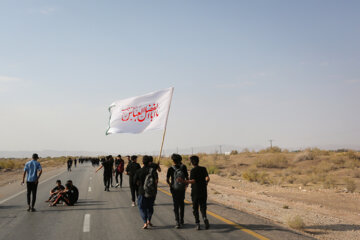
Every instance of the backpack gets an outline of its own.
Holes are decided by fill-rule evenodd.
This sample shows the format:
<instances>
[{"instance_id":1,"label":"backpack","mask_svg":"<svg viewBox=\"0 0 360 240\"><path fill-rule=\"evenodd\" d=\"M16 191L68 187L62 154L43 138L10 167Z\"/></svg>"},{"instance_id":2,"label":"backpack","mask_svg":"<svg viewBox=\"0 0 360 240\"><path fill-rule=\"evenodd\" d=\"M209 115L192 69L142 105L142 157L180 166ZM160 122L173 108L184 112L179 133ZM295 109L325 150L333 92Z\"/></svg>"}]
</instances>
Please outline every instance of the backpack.
<instances>
[{"instance_id":1,"label":"backpack","mask_svg":"<svg viewBox=\"0 0 360 240\"><path fill-rule=\"evenodd\" d=\"M185 190L185 183L183 183L176 180L180 178L184 180L185 180L185 175L183 171L183 165L180 165L179 169L174 166L172 167L174 170L174 176L173 189L177 191L181 191Z\"/></svg>"},{"instance_id":2,"label":"backpack","mask_svg":"<svg viewBox=\"0 0 360 240\"><path fill-rule=\"evenodd\" d=\"M122 173L123 173L124 169L124 162L122 161L120 161L119 165L117 167L117 172Z\"/></svg>"},{"instance_id":3,"label":"backpack","mask_svg":"<svg viewBox=\"0 0 360 240\"><path fill-rule=\"evenodd\" d=\"M150 168L148 174L146 176L143 187L145 192L145 197L147 198L151 197L155 197L157 191L156 181L155 177L153 173L153 168Z\"/></svg>"}]
</instances>

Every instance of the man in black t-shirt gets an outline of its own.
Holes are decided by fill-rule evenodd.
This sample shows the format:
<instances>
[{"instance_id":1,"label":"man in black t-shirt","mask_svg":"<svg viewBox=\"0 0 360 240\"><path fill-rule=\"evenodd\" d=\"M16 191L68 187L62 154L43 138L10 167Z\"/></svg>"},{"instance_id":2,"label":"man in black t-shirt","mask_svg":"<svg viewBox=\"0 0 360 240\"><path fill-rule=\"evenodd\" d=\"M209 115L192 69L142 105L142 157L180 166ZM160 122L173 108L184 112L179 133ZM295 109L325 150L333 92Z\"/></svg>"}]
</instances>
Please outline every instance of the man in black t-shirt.
<instances>
[{"instance_id":1,"label":"man in black t-shirt","mask_svg":"<svg viewBox=\"0 0 360 240\"><path fill-rule=\"evenodd\" d=\"M206 215L207 203L207 185L210 180L208 173L205 167L199 166L199 157L194 155L190 157L191 164L195 167L190 171L190 180L186 180L183 182L192 184L191 188L191 194L193 205L193 212L195 219L196 225L196 229L200 231L199 208L199 206L205 225L206 230L210 227L209 222Z\"/></svg>"},{"instance_id":2,"label":"man in black t-shirt","mask_svg":"<svg viewBox=\"0 0 360 240\"><path fill-rule=\"evenodd\" d=\"M184 178L181 180L188 180L188 174L186 165L182 165L182 159L181 155L177 154L172 154L171 158L173 161L174 165L168 168L166 181L170 187L170 190L172 194L173 200L174 209L176 225L175 228L180 228L184 223L184 207L185 193L187 185L181 182L182 181L176 178Z\"/></svg>"},{"instance_id":3,"label":"man in black t-shirt","mask_svg":"<svg viewBox=\"0 0 360 240\"><path fill-rule=\"evenodd\" d=\"M61 184L61 180L57 180L56 182L56 186L50 191L50 196L48 200L46 200L46 202L50 202L55 200L58 193L65 189L65 187Z\"/></svg>"},{"instance_id":4,"label":"man in black t-shirt","mask_svg":"<svg viewBox=\"0 0 360 240\"><path fill-rule=\"evenodd\" d=\"M132 201L132 205L133 207L136 205L135 200L135 193L136 195L136 199L138 195L138 189L135 182L134 181L134 177L137 170L141 168L139 164L137 162L137 156L133 155L132 157L131 155L131 160L127 166L125 170L126 174L129 175L129 186L131 191Z\"/></svg>"},{"instance_id":5,"label":"man in black t-shirt","mask_svg":"<svg viewBox=\"0 0 360 240\"><path fill-rule=\"evenodd\" d=\"M113 160L111 155L110 155L105 158L107 159L103 159L101 166L95 171L97 172L102 168L104 168L103 176L105 189L104 191L108 191L109 193L110 181L110 180L114 172L113 165Z\"/></svg>"},{"instance_id":6,"label":"man in black t-shirt","mask_svg":"<svg viewBox=\"0 0 360 240\"><path fill-rule=\"evenodd\" d=\"M67 170L70 171L71 171L71 169L73 161L70 157L67 162Z\"/></svg>"}]
</instances>

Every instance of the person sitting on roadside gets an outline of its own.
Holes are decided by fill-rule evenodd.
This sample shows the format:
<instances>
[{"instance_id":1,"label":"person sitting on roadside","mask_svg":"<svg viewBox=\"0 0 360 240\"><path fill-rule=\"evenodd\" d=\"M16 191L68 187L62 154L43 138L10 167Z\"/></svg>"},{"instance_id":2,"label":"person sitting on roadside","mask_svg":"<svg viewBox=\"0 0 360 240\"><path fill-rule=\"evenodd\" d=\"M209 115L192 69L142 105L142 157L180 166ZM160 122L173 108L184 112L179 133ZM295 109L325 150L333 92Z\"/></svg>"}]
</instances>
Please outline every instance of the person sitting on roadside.
<instances>
[{"instance_id":1,"label":"person sitting on roadside","mask_svg":"<svg viewBox=\"0 0 360 240\"><path fill-rule=\"evenodd\" d=\"M59 203L59 201L63 201L66 205L71 206L72 206L77 202L79 194L78 189L73 185L71 180L69 180L65 185L65 189L58 193L56 199L49 205L52 206L57 206L55 205Z\"/></svg>"},{"instance_id":2,"label":"person sitting on roadside","mask_svg":"<svg viewBox=\"0 0 360 240\"><path fill-rule=\"evenodd\" d=\"M57 180L56 182L56 186L51 190L50 191L50 196L46 202L53 202L56 198L57 194L62 191L66 188L61 184L61 180Z\"/></svg>"}]
</instances>

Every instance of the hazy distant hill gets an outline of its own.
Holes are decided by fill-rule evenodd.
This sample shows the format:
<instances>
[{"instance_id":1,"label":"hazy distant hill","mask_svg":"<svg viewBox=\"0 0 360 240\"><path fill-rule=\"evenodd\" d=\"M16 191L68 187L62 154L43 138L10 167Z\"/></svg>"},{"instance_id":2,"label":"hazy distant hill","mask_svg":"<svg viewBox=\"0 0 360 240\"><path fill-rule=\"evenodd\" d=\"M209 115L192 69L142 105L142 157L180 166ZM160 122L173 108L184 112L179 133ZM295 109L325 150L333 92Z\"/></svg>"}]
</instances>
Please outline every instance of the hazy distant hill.
<instances>
[{"instance_id":1,"label":"hazy distant hill","mask_svg":"<svg viewBox=\"0 0 360 240\"><path fill-rule=\"evenodd\" d=\"M80 151L65 151L47 150L44 150L40 151L32 151L34 152L28 151L0 151L0 157L5 158L31 158L32 154L36 152L40 157L46 157L51 156L49 157L69 156L92 156L107 155L107 153L103 152Z\"/></svg>"}]
</instances>

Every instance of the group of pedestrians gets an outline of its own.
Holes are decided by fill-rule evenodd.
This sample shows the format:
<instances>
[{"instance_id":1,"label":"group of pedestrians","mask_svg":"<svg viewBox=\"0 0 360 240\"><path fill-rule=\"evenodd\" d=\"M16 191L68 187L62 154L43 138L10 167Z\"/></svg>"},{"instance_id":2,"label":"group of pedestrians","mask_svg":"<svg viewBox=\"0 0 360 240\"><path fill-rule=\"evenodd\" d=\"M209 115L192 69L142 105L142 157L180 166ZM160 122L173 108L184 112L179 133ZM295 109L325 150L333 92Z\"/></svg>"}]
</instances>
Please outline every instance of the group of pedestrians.
<instances>
[{"instance_id":1,"label":"group of pedestrians","mask_svg":"<svg viewBox=\"0 0 360 240\"><path fill-rule=\"evenodd\" d=\"M191 196L193 204L193 214L195 218L196 228L197 230L201 230L199 208L205 225L205 229L209 229L210 225L206 214L207 204L207 185L210 180L208 173L205 167L199 166L199 157L194 155L190 157L190 161L193 167L190 172L190 177L186 165L182 164L182 157L178 154L173 154L171 158L173 162L173 166L169 167L167 171L166 178L167 184L169 185L173 200L174 213L175 217L175 227L180 228L184 225L185 199L185 193L189 184L191 184ZM154 212L154 206L157 193L158 177L157 172L162 172L159 164L153 163L153 157L145 155L142 160L143 168L137 161L137 155L131 156L125 172L129 177L129 184L131 195L132 206L138 205L141 217L144 223L143 229L146 229L153 226L151 222L151 219Z\"/></svg>"},{"instance_id":2,"label":"group of pedestrians","mask_svg":"<svg viewBox=\"0 0 360 240\"><path fill-rule=\"evenodd\" d=\"M125 169L125 162L119 154L115 159L110 155L100 160L101 164L96 170L96 172L103 168L103 176L105 191L110 191L110 186L122 188L123 178L123 173L129 176L129 184L131 195L132 207L138 206L141 217L144 223L143 228L146 229L153 226L151 221L154 210L154 206L156 198L159 178L157 173L161 171L160 165L153 162L153 157L146 155L142 157L142 168L137 161L137 155L127 156L128 163ZM177 154L172 154L171 158L173 162L172 166L168 168L166 176L166 181L170 188L173 202L175 221L175 228L180 228L184 225L185 199L185 195L188 185L191 185L191 196L195 221L197 230L201 230L199 208L206 228L207 230L210 226L206 213L207 205L207 185L210 180L208 173L205 167L199 166L199 157L195 155L190 157L190 161L193 167L190 171L190 176L186 166L183 164L181 155ZM39 158L37 154L33 154L32 160L25 164L22 184L24 184L26 173L27 175L27 195L28 211L35 211L36 194L38 182L42 172L41 164L37 161ZM59 179L55 188L50 191L50 196L48 200L51 206L55 206L61 201L68 205L72 205L77 201L79 193L77 188L73 185L70 179L63 187ZM67 161L68 171L71 171L72 159ZM115 175L116 185L112 184L113 175Z\"/></svg>"}]
</instances>

